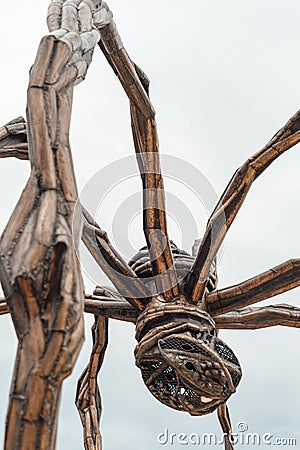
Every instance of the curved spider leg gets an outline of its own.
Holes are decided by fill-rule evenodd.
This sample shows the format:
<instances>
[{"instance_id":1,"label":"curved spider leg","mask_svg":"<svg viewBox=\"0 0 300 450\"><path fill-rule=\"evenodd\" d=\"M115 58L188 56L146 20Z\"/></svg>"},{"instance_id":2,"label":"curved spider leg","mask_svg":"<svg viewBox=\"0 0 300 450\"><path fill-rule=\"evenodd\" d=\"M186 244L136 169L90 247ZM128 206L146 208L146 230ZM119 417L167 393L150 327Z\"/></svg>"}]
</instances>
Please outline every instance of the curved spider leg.
<instances>
[{"instance_id":1,"label":"curved spider leg","mask_svg":"<svg viewBox=\"0 0 300 450\"><path fill-rule=\"evenodd\" d=\"M205 302L206 306L209 312L214 316L244 307L272 297L292 289L300 285L300 259L292 259L250 279L236 285L215 291L206 295Z\"/></svg>"},{"instance_id":2,"label":"curved spider leg","mask_svg":"<svg viewBox=\"0 0 300 450\"><path fill-rule=\"evenodd\" d=\"M214 319L218 329L248 329L253 330L275 326L283 326L300 328L300 308L286 304L278 304L261 307L249 307L236 310L229 313L217 315Z\"/></svg>"},{"instance_id":3,"label":"curved spider leg","mask_svg":"<svg viewBox=\"0 0 300 450\"><path fill-rule=\"evenodd\" d=\"M99 427L102 409L102 405L100 393L97 381L97 377L102 366L108 342L108 319L101 316L95 316L95 320L92 328L93 346L89 363L83 372L78 382L75 403L81 419L84 431L84 445L86 450L102 450L102 441Z\"/></svg>"},{"instance_id":4,"label":"curved spider leg","mask_svg":"<svg viewBox=\"0 0 300 450\"><path fill-rule=\"evenodd\" d=\"M224 405L219 406L217 410L218 417L223 433L225 446L225 450L234 450L234 446L232 442L232 430L228 407L226 404L222 404Z\"/></svg>"},{"instance_id":5,"label":"curved spider leg","mask_svg":"<svg viewBox=\"0 0 300 450\"><path fill-rule=\"evenodd\" d=\"M80 415L84 430L84 441L86 450L101 450L102 446L101 437L99 426L102 409L101 399L99 389L97 382L97 377L102 366L108 342L108 318L112 318L135 323L138 313L137 309L132 306L116 292L109 288L101 287L97 287L92 296L86 296L85 307L86 312L94 313L95 317L95 321L92 328L93 346L89 363L79 379L77 387L76 400L75 402Z\"/></svg>"},{"instance_id":6,"label":"curved spider leg","mask_svg":"<svg viewBox=\"0 0 300 450\"><path fill-rule=\"evenodd\" d=\"M147 288L128 265L117 252L111 244L106 233L98 225L85 209L82 207L82 211L84 218L84 224L83 228L82 239L88 250L104 272L110 279L120 294L126 298L130 304L140 311L144 309L146 302L151 295Z\"/></svg>"},{"instance_id":7,"label":"curved spider leg","mask_svg":"<svg viewBox=\"0 0 300 450\"><path fill-rule=\"evenodd\" d=\"M27 134L26 123L23 117L19 117L9 122L2 127L0 127L0 158L15 157L19 159L28 159L28 153Z\"/></svg>"},{"instance_id":8,"label":"curved spider leg","mask_svg":"<svg viewBox=\"0 0 300 450\"><path fill-rule=\"evenodd\" d=\"M92 50L99 38L97 30L74 35L65 31L44 37L41 41L30 76L27 98L28 136L31 173L29 181L1 238L1 255L0 276L19 342L7 416L5 450L23 450L28 449L53 450L55 446L58 408L63 380L71 373L84 339L83 320L83 289L79 265L75 251L72 233L73 226L80 228L81 218L73 215L77 198L77 192L68 137L71 112L73 87L84 77L90 61L86 56L87 47Z\"/></svg>"},{"instance_id":9,"label":"curved spider leg","mask_svg":"<svg viewBox=\"0 0 300 450\"><path fill-rule=\"evenodd\" d=\"M259 175L277 158L300 141L300 111L298 111L276 134L263 148L247 160L236 172L221 197L208 222L206 230L198 251L195 262L190 273L187 277L183 287L183 292L190 301L196 303L202 300L209 274L210 268L227 232L243 203L252 184Z\"/></svg>"},{"instance_id":10,"label":"curved spider leg","mask_svg":"<svg viewBox=\"0 0 300 450\"><path fill-rule=\"evenodd\" d=\"M178 283L167 231L164 190L159 158L158 140L155 119L155 111L150 101L148 89L149 81L143 72L130 59L123 45L107 5L103 3L99 20L95 25L99 30L102 42L100 47L117 75L130 101L132 129L138 164L143 184L144 232L151 260L151 264L156 286L156 294L162 294L166 301L171 300L179 295Z\"/></svg>"}]
</instances>

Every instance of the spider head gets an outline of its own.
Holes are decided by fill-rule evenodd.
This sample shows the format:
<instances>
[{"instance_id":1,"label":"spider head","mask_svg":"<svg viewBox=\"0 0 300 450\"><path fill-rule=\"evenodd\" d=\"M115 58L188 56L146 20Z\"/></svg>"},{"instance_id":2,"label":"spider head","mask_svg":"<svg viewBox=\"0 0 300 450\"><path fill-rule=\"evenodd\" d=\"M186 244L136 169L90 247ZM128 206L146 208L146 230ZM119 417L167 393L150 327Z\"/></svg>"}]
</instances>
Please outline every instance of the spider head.
<instances>
[{"instance_id":1,"label":"spider head","mask_svg":"<svg viewBox=\"0 0 300 450\"><path fill-rule=\"evenodd\" d=\"M166 405L175 409L188 412L192 415L203 415L213 412L220 404L225 403L235 390L241 378L241 368L237 359L232 350L220 339L216 335L212 320L205 312L197 312L186 314L185 321L181 310L182 317L177 316L177 320L167 317L174 322L163 323L159 320L160 324L154 328L149 329L144 323L144 332L136 350L136 364L141 370L143 379L148 388L157 399ZM140 336L138 323L137 335Z\"/></svg>"}]
</instances>

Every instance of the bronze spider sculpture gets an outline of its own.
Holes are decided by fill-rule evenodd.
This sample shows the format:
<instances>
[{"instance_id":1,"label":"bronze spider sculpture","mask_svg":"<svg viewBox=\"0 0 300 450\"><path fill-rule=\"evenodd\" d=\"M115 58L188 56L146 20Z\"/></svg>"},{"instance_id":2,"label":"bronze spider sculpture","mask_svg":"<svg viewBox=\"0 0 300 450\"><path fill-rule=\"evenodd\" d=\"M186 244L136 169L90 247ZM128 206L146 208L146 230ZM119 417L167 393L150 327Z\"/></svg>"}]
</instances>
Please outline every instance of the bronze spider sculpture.
<instances>
[{"instance_id":1,"label":"bronze spider sculpture","mask_svg":"<svg viewBox=\"0 0 300 450\"><path fill-rule=\"evenodd\" d=\"M217 290L216 255L254 180L279 156L300 141L300 112L296 113L266 146L249 159L234 175L211 215L204 235L192 255L176 247L168 237L166 221L164 191L159 159L155 112L149 98L149 81L141 69L132 62L124 48L107 5L99 1L83 0L56 0L51 2L48 14L49 35L42 39L30 76L27 109L27 125L21 117L0 128L1 157L13 156L31 161L31 175L28 183L1 239L0 277L6 297L1 303L1 313L11 312L19 344L7 418L5 450L55 449L57 412L62 381L72 370L83 341L83 309L96 317L93 332L94 344L90 362L79 380L76 401L84 428L86 449L101 449L99 422L101 411L100 395L95 379L101 367L107 344L108 318L133 322L136 326L136 363L149 390L159 401L172 408L198 416L217 411L225 437L225 449L232 449L230 420L225 401L235 392L242 375L239 363L233 352L217 335L219 329L253 329L278 325L300 327L300 309L293 306L280 305L258 308L251 305L299 286L299 260L291 260L240 284ZM110 243L106 234L83 207L79 205L68 139L73 87L84 78L97 42L121 83L129 99L134 143L144 191L144 229L147 246L126 263ZM116 289L97 287L93 295L83 295L80 272L75 250L78 244L78 237L82 237L84 243Z\"/></svg>"}]
</instances>

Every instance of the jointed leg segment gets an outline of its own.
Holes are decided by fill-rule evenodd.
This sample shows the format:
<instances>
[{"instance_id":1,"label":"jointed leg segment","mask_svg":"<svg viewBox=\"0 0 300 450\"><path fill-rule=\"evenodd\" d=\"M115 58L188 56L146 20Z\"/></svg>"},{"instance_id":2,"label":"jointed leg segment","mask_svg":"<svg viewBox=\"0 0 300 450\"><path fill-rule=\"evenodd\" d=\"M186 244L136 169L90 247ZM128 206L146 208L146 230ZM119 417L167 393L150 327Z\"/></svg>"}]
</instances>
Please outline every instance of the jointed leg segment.
<instances>
[{"instance_id":1,"label":"jointed leg segment","mask_svg":"<svg viewBox=\"0 0 300 450\"><path fill-rule=\"evenodd\" d=\"M127 298L128 302L134 306L138 310L144 309L147 300L151 295L148 290L134 272L122 258L110 243L106 234L98 225L84 208L82 208L84 219L84 223L82 239L88 249L96 261L118 290L120 294Z\"/></svg>"},{"instance_id":2,"label":"jointed leg segment","mask_svg":"<svg viewBox=\"0 0 300 450\"><path fill-rule=\"evenodd\" d=\"M74 57L74 34L63 31L55 36L47 36L42 39L30 77L27 100L28 144L31 163L31 175L19 202L1 238L1 259L0 276L19 342L7 418L5 450L51 450L55 449L57 414L62 382L71 372L83 342L83 289L79 265L75 251L72 233L73 226L80 228L81 216L74 219L73 214L77 198L77 192L68 139L73 87L84 74L80 69L82 60L88 66L83 48L83 35L77 34L77 53ZM99 38L98 32L93 30L94 39L89 40L91 51ZM18 124L24 133L25 127L22 121Z\"/></svg>"},{"instance_id":3,"label":"jointed leg segment","mask_svg":"<svg viewBox=\"0 0 300 450\"><path fill-rule=\"evenodd\" d=\"M89 363L79 379L77 388L76 399L76 405L80 415L84 430L84 444L86 450L102 450L102 442L99 427L100 420L102 409L101 399L97 381L97 377L103 362L108 341L108 319L99 316L95 316L95 321L92 329L93 343L93 347Z\"/></svg>"},{"instance_id":4,"label":"jointed leg segment","mask_svg":"<svg viewBox=\"0 0 300 450\"><path fill-rule=\"evenodd\" d=\"M276 305L272 305L264 307L249 307L234 311L226 314L222 314L215 317L216 324L219 329L249 329L253 330L263 328L275 326L285 326L289 327L300 328L300 309L294 306L283 304Z\"/></svg>"},{"instance_id":5,"label":"jointed leg segment","mask_svg":"<svg viewBox=\"0 0 300 450\"><path fill-rule=\"evenodd\" d=\"M214 316L244 307L272 297L292 289L300 285L300 259L294 259L286 262L248 280L234 286L218 290L208 294L205 300L206 306L209 312Z\"/></svg>"},{"instance_id":6,"label":"jointed leg segment","mask_svg":"<svg viewBox=\"0 0 300 450\"><path fill-rule=\"evenodd\" d=\"M207 228L202 240L194 265L185 283L183 290L187 298L196 303L202 300L209 273L210 268L228 230L242 205L251 186L255 179L277 158L300 141L300 111L298 111L274 137L270 141L265 147L247 160L243 166L236 172L217 205L208 222Z\"/></svg>"},{"instance_id":7,"label":"jointed leg segment","mask_svg":"<svg viewBox=\"0 0 300 450\"><path fill-rule=\"evenodd\" d=\"M116 73L130 100L132 127L139 168L141 173L144 192L143 198L144 210L144 231L152 263L152 268L155 279L157 293L163 295L167 301L179 295L178 283L175 271L172 254L168 238L166 220L164 190L158 151L158 140L155 119L155 112L148 96L148 84L147 79L143 73L130 59L123 46L110 12L106 6L107 10L108 23L104 26L99 27L104 53Z\"/></svg>"},{"instance_id":8,"label":"jointed leg segment","mask_svg":"<svg viewBox=\"0 0 300 450\"><path fill-rule=\"evenodd\" d=\"M228 408L226 404L224 404L219 407L217 411L219 420L223 433L225 445L225 450L234 450L234 446L232 440L232 431L229 413Z\"/></svg>"}]
</instances>

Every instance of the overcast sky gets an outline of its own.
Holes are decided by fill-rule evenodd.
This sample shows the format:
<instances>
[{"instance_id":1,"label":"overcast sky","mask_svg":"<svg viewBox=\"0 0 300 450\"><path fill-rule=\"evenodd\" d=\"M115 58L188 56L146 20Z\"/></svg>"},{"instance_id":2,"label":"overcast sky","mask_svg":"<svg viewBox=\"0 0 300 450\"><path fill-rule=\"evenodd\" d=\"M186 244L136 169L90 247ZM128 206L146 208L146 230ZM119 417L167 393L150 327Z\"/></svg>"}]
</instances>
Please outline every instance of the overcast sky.
<instances>
[{"instance_id":1,"label":"overcast sky","mask_svg":"<svg viewBox=\"0 0 300 450\"><path fill-rule=\"evenodd\" d=\"M200 200L207 206L208 191L212 187L220 195L237 167L269 139L300 106L299 77L300 73L299 50L300 9L299 0L210 0L146 2L142 0L111 0L109 4L126 48L133 60L141 66L151 80L151 98L156 109L161 151L168 156L163 159L166 178L167 199L170 206L170 237L188 250L197 236L203 234L207 213ZM141 223L138 173L132 174L130 164L117 162L133 154L127 99L101 52L97 50L85 82L76 87L73 108L71 140L79 191L89 192L91 179L99 180L99 194L96 188L91 194L100 205L97 219L126 258L144 245ZM281 157L255 183L227 238L220 257L219 272L220 286L227 286L248 278L293 257L299 257L300 186L299 181L300 156L298 146ZM247 422L250 432L270 433L277 437L296 437L300 446L299 329L274 328L260 331L222 332L221 336L237 354L243 368L244 376L236 394L229 401L234 431L239 422ZM105 450L160 449L156 436L165 429L175 433L190 433L219 432L216 414L206 417L194 418L163 406L149 394L134 363L133 350L135 345L133 325L110 322L110 343L100 381L103 400L103 414L101 424ZM33 0L25 2L18 0L1 4L1 41L0 124L25 114L28 71L33 62L40 38L47 33L45 22L48 1ZM57 444L59 450L83 450L81 425L73 404L77 379L89 358L91 318L87 318L87 340L72 376L64 385ZM1 160L1 179L0 226L4 228L28 177L30 165L25 161ZM4 423L16 343L9 317L1 317L0 378L1 423ZM103 274L93 266L83 250L83 267L87 292L92 292L95 282L109 284ZM189 166L169 157L179 158L186 161L210 182L202 193L189 186ZM299 288L265 303L283 303L300 304ZM101 179L103 173L112 175L111 189L102 190ZM184 173L174 179L174 170L181 166ZM176 161L173 168L165 165L171 160ZM126 213L131 198L131 217ZM4 428L2 424L0 434L3 440ZM178 444L166 448L181 448Z\"/></svg>"}]
</instances>

